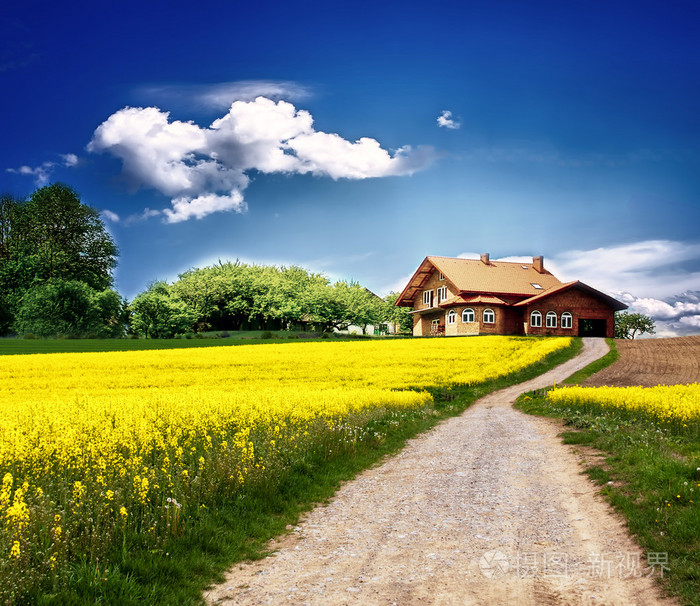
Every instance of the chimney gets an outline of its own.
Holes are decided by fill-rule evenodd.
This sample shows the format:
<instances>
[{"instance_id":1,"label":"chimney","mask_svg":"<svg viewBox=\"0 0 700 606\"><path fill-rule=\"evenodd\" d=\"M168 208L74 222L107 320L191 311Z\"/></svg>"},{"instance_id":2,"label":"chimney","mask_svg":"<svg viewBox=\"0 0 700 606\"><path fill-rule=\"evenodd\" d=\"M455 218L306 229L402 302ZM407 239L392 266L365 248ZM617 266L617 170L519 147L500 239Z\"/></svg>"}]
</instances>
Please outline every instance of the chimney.
<instances>
[{"instance_id":1,"label":"chimney","mask_svg":"<svg viewBox=\"0 0 700 606\"><path fill-rule=\"evenodd\" d=\"M489 265L489 253L484 253L480 255L480 259L484 264Z\"/></svg>"},{"instance_id":2,"label":"chimney","mask_svg":"<svg viewBox=\"0 0 700 606\"><path fill-rule=\"evenodd\" d=\"M533 267L539 274L545 273L545 270L543 264L543 256L536 256L538 257L533 257Z\"/></svg>"}]
</instances>

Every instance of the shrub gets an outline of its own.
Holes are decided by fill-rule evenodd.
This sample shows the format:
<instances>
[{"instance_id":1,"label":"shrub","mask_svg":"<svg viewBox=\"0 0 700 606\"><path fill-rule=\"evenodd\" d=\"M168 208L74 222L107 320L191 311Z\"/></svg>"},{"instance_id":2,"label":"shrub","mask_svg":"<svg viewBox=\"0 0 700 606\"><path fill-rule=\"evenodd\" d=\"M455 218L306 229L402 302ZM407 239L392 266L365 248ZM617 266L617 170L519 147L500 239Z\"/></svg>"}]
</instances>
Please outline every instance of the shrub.
<instances>
[{"instance_id":1,"label":"shrub","mask_svg":"<svg viewBox=\"0 0 700 606\"><path fill-rule=\"evenodd\" d=\"M273 333L270 331L264 331L260 336L261 339L272 339L273 337Z\"/></svg>"}]
</instances>

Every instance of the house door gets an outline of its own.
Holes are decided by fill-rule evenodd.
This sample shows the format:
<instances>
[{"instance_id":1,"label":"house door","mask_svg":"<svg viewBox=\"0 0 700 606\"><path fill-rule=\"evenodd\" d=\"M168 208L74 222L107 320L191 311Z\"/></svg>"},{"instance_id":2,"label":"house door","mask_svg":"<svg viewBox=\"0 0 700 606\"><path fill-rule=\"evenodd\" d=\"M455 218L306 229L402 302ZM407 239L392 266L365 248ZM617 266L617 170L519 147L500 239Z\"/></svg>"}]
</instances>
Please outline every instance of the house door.
<instances>
[{"instance_id":1,"label":"house door","mask_svg":"<svg viewBox=\"0 0 700 606\"><path fill-rule=\"evenodd\" d=\"M606 337L607 335L606 331L607 323L605 319L579 319L579 327L578 336L585 337Z\"/></svg>"}]
</instances>

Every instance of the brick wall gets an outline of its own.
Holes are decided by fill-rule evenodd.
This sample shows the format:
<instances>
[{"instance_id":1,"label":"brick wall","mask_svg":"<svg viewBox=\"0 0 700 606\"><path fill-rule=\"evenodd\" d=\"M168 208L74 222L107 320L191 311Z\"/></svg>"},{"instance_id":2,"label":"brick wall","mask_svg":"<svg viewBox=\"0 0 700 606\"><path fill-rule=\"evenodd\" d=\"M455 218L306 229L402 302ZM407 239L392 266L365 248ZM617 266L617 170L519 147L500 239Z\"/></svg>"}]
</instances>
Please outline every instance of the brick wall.
<instances>
[{"instance_id":1,"label":"brick wall","mask_svg":"<svg viewBox=\"0 0 700 606\"><path fill-rule=\"evenodd\" d=\"M606 320L606 336L614 338L614 312L607 304L584 291L576 288L572 288L566 291L552 295L527 307L524 319L527 323L526 334L535 335L546 335L577 336L579 332L579 321L583 319ZM539 311L542 315L542 328L530 326L530 313L535 310ZM546 313L553 310L557 315L557 328L546 328ZM565 312L572 313L572 329L561 329L561 315Z\"/></svg>"},{"instance_id":2,"label":"brick wall","mask_svg":"<svg viewBox=\"0 0 700 606\"><path fill-rule=\"evenodd\" d=\"M505 308L501 306L482 304L476 305L467 305L450 308L455 310L456 314L455 323L451 324L446 323L446 335L496 334L503 335L522 334L522 321L520 312L517 310ZM472 309L475 314L475 322L471 323L466 323L462 321L462 311L467 308ZM483 312L488 309L493 310L495 317L495 323L483 323ZM445 310L446 315L450 310Z\"/></svg>"}]
</instances>

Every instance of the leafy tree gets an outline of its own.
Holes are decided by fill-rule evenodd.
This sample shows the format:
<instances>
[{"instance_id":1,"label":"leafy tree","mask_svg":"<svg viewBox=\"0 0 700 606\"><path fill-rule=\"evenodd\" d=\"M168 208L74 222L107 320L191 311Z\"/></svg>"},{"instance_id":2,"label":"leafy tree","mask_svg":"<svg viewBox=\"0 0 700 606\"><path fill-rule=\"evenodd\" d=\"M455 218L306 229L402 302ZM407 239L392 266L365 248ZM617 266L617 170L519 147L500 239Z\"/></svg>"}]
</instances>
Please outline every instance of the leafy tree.
<instances>
[{"instance_id":1,"label":"leafy tree","mask_svg":"<svg viewBox=\"0 0 700 606\"><path fill-rule=\"evenodd\" d=\"M189 306L196 316L195 325L200 329L237 329L245 324L267 329L287 329L300 325L315 324L323 330L344 329L353 324L363 327L384 321L387 311L387 303L357 283L340 281L332 285L323 275L311 273L298 266L285 267L250 265L236 261L199 269L193 269L180 275L178 280L170 287L171 293Z\"/></svg>"},{"instance_id":2,"label":"leafy tree","mask_svg":"<svg viewBox=\"0 0 700 606\"><path fill-rule=\"evenodd\" d=\"M52 279L31 288L25 293L14 324L14 329L21 334L31 333L42 337L61 336L75 336L114 337L123 336L124 326L121 320L122 312L122 302L118 294L112 290L96 291L82 281L73 280Z\"/></svg>"},{"instance_id":3,"label":"leafy tree","mask_svg":"<svg viewBox=\"0 0 700 606\"><path fill-rule=\"evenodd\" d=\"M30 268L33 282L57 278L82 281L97 290L103 290L112 284L112 271L116 265L117 247L106 230L97 210L82 203L76 193L68 186L58 183L37 189L27 201L17 208L10 235L13 252L18 253L18 259Z\"/></svg>"},{"instance_id":4,"label":"leafy tree","mask_svg":"<svg viewBox=\"0 0 700 606\"><path fill-rule=\"evenodd\" d=\"M156 282L150 286L148 290L138 295L130 305L131 319L131 328L135 334L149 338L171 338L178 334L190 331L197 319L197 315L188 304L177 297L165 282Z\"/></svg>"},{"instance_id":5,"label":"leafy tree","mask_svg":"<svg viewBox=\"0 0 700 606\"><path fill-rule=\"evenodd\" d=\"M394 305L396 301L401 294L397 292L392 292L384 298L387 304L386 312L383 320L386 322L392 323L398 326L400 331L406 333L412 333L413 327L413 318L406 307L398 307Z\"/></svg>"},{"instance_id":6,"label":"leafy tree","mask_svg":"<svg viewBox=\"0 0 700 606\"><path fill-rule=\"evenodd\" d=\"M615 338L634 339L637 334L655 334L655 323L651 317L638 313L618 312L615 316Z\"/></svg>"},{"instance_id":7,"label":"leafy tree","mask_svg":"<svg viewBox=\"0 0 700 606\"><path fill-rule=\"evenodd\" d=\"M82 203L75 191L65 185L58 183L37 189L27 200L18 200L10 196L0 196L0 333L6 333L24 303L25 295L33 288L51 281L82 282L95 291L103 291L112 285L112 271L116 265L117 247L105 228L97 210Z\"/></svg>"}]
</instances>

